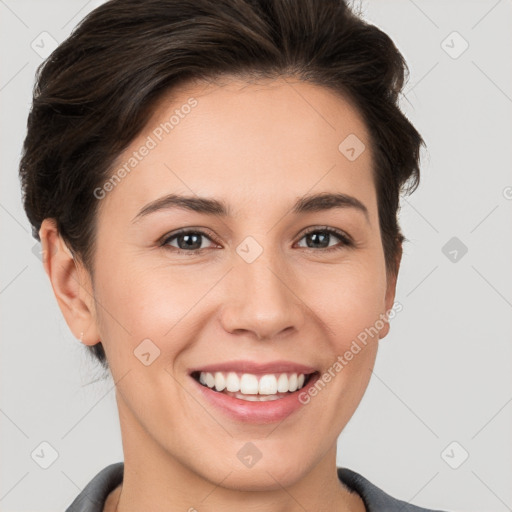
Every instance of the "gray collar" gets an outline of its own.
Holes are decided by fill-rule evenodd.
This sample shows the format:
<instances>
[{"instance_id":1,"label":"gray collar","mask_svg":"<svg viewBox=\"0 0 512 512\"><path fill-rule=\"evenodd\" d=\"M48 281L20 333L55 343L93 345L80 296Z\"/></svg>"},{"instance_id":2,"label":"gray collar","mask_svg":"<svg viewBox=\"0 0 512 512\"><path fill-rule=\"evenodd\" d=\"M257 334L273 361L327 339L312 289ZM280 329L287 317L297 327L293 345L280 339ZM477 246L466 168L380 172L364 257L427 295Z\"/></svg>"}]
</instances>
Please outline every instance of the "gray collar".
<instances>
[{"instance_id":1,"label":"gray collar","mask_svg":"<svg viewBox=\"0 0 512 512\"><path fill-rule=\"evenodd\" d=\"M367 512L441 512L443 511L427 509L418 507L392 497L366 479L358 473L347 468L338 467L337 471L340 481L347 487L360 495L365 505ZM118 485L122 483L124 471L124 462L119 462L110 465L101 470L86 486L73 502L66 510L66 512L103 512L104 505L108 496Z\"/></svg>"}]
</instances>

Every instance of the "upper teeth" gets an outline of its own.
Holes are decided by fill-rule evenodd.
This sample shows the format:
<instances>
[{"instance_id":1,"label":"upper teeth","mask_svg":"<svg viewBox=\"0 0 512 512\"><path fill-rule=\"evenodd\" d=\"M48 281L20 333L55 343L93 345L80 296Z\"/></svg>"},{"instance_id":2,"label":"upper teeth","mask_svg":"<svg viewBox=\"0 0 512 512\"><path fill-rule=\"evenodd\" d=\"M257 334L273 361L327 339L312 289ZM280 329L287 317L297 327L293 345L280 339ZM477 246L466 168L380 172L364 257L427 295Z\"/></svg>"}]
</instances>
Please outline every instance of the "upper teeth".
<instances>
[{"instance_id":1,"label":"upper teeth","mask_svg":"<svg viewBox=\"0 0 512 512\"><path fill-rule=\"evenodd\" d=\"M294 373L290 374L282 373L278 375L273 374L257 375L245 373L240 377L234 372L217 372L213 373L207 372L200 372L199 381L209 387L214 388L218 391L226 390L232 392L240 392L244 394L256 394L267 395L295 391L303 387L305 380L305 374L300 374Z\"/></svg>"}]
</instances>

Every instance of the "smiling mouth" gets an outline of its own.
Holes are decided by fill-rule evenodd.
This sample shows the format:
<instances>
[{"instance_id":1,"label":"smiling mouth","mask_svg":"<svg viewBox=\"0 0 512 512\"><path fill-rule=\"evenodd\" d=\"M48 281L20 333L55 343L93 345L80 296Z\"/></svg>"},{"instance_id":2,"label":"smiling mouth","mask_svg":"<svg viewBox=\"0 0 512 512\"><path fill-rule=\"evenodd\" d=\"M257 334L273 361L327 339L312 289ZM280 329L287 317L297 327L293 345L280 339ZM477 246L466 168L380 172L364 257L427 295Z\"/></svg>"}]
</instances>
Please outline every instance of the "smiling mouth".
<instances>
[{"instance_id":1,"label":"smiling mouth","mask_svg":"<svg viewBox=\"0 0 512 512\"><path fill-rule=\"evenodd\" d=\"M248 401L264 401L277 400L298 392L302 389L319 373L318 371L307 374L289 372L285 372L273 374L257 375L248 373L226 372L206 372L194 371L189 375L201 385L217 393L223 394Z\"/></svg>"}]
</instances>

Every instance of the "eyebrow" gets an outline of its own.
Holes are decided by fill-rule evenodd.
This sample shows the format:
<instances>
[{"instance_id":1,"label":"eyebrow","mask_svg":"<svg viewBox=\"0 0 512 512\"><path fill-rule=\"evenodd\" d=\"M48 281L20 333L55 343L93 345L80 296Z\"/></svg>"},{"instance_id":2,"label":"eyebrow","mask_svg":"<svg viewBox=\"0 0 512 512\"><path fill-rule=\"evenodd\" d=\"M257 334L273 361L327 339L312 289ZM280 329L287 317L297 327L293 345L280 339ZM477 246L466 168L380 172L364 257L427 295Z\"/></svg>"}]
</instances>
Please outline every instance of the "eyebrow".
<instances>
[{"instance_id":1,"label":"eyebrow","mask_svg":"<svg viewBox=\"0 0 512 512\"><path fill-rule=\"evenodd\" d=\"M131 222L135 222L148 215L155 212L175 208L182 209L219 217L224 217L233 216L230 207L223 201L215 199L170 194L153 201L144 206L137 214ZM369 217L368 210L364 204L356 198L347 194L337 193L317 193L319 194L310 195L299 198L295 203L291 211L295 214L324 211L341 208L351 208L364 214L365 218L369 223Z\"/></svg>"}]
</instances>

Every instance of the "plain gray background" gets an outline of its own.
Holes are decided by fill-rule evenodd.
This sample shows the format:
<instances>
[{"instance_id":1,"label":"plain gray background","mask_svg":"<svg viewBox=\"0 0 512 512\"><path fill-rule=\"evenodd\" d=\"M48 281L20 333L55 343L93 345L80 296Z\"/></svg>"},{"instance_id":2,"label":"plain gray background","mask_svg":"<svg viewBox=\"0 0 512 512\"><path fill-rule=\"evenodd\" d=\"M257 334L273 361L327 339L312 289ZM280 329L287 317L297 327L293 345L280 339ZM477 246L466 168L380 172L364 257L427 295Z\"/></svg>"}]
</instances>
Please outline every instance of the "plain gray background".
<instances>
[{"instance_id":1,"label":"plain gray background","mask_svg":"<svg viewBox=\"0 0 512 512\"><path fill-rule=\"evenodd\" d=\"M496 512L512 511L512 352L511 348L512 268L512 175L511 171L512 99L512 1L366 0L358 4L366 17L390 35L406 58L412 73L401 104L426 141L420 189L402 201L401 224L407 238L396 298L404 308L392 322L390 335L381 341L373 377L358 410L340 437L337 464L357 471L393 496L423 506L453 511ZM123 457L112 381L91 383L100 373L65 324L40 261L22 206L17 171L36 67L53 39L61 43L80 19L101 2L0 0L0 44L1 162L0 215L2 238L0 277L1 332L1 460L0 511L5 512L64 510L98 471ZM59 457L45 470L34 453L52 454L49 442Z\"/></svg>"}]
</instances>

